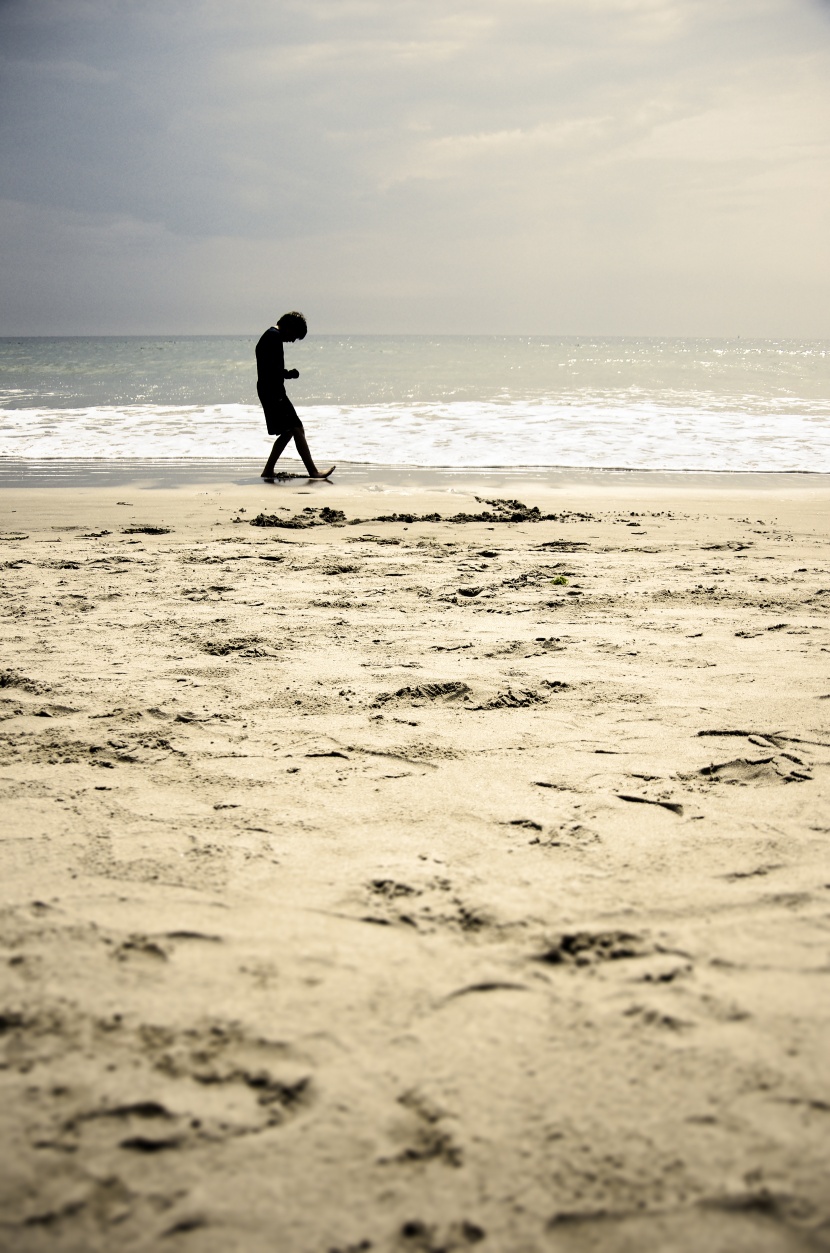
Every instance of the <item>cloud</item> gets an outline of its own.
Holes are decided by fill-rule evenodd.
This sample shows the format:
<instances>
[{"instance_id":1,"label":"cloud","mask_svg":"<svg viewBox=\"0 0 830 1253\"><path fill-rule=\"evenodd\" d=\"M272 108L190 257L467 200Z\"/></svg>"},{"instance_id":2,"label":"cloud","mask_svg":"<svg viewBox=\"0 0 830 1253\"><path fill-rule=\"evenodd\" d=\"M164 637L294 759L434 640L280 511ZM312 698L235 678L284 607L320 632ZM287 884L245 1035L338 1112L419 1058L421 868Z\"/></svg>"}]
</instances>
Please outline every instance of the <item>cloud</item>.
<instances>
[{"instance_id":1,"label":"cloud","mask_svg":"<svg viewBox=\"0 0 830 1253\"><path fill-rule=\"evenodd\" d=\"M594 144L599 144L608 132L612 119L606 116L568 119L557 122L546 122L525 128L519 127L470 134L446 135L424 141L413 148L402 171L382 184L387 187L413 179L465 178L476 164L490 171L496 162L501 166L517 159L537 161L553 154L560 156L569 150L583 154Z\"/></svg>"},{"instance_id":2,"label":"cloud","mask_svg":"<svg viewBox=\"0 0 830 1253\"><path fill-rule=\"evenodd\" d=\"M260 322L263 305L281 284L313 294L324 325L411 329L445 317L450 329L509 329L520 310L524 329L575 328L708 330L702 292L730 286L729 307L759 327L793 325L785 284L804 286L800 326L825 327L827 115L830 107L830 24L819 0L446 0L176 0L126 5L114 0L7 0L0 8L0 149L8 204L2 242L20 274L30 266L39 281L5 302L4 328L13 333L24 321L50 330L69 278L85 293L83 307L61 313L60 330L74 317L103 328L164 320L166 329L204 329L207 308L218 331Z\"/></svg>"}]
</instances>

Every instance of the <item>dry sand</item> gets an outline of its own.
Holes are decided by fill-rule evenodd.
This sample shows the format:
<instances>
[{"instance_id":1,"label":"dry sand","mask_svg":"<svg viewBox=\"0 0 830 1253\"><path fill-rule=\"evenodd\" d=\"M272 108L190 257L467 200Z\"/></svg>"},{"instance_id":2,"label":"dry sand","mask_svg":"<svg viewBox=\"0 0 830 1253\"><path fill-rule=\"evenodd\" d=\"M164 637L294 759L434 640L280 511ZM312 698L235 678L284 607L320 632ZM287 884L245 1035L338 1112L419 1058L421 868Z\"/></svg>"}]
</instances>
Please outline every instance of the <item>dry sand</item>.
<instances>
[{"instance_id":1,"label":"dry sand","mask_svg":"<svg viewBox=\"0 0 830 1253\"><path fill-rule=\"evenodd\" d=\"M517 479L509 495L557 516L545 521L381 522L288 529L249 525L260 510L283 518L325 506L365 520L394 513L480 513L486 481L378 490L356 483L5 491L2 498L3 646L0 737L2 805L2 1197L0 1247L15 1253L165 1250L202 1253L433 1253L478 1248L506 1253L761 1253L830 1248L830 867L830 559L830 489L821 481L779 479L779 491L759 491L749 476L702 488L689 481L551 488Z\"/></svg>"}]
</instances>

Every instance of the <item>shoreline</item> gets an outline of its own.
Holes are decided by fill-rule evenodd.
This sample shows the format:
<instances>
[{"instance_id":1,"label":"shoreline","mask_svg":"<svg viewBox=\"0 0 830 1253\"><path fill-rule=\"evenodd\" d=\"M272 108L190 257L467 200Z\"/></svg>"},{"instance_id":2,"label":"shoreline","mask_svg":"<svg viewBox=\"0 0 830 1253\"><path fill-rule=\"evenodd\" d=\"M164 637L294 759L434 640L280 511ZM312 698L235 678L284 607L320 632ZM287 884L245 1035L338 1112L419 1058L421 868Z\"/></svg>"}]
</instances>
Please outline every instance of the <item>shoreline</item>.
<instances>
[{"instance_id":1,"label":"shoreline","mask_svg":"<svg viewBox=\"0 0 830 1253\"><path fill-rule=\"evenodd\" d=\"M718 471L588 467L439 467L340 462L330 485L356 486L371 482L395 487L428 488L467 483L497 489L515 482L544 488L599 487L607 489L636 487L687 490L730 490L733 486L743 491L830 490L830 472L799 470L757 471ZM24 459L0 457L0 492L8 489L127 486L166 488L204 484L233 484L237 486L262 486L259 458L58 458ZM307 481L300 461L283 457L279 464L283 472L297 477L286 482Z\"/></svg>"}]
</instances>

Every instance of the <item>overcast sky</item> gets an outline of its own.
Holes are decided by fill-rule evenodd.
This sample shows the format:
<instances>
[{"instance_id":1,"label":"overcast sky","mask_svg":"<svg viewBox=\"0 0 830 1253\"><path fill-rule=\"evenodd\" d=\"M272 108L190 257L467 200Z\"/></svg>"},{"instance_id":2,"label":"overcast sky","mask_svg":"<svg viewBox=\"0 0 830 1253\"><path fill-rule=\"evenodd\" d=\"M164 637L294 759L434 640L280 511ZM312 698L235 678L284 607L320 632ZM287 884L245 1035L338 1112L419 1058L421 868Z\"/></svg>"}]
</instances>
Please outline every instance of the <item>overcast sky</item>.
<instances>
[{"instance_id":1,"label":"overcast sky","mask_svg":"<svg viewBox=\"0 0 830 1253\"><path fill-rule=\"evenodd\" d=\"M287 308L300 307L317 331L830 336L830 2L820 0L0 0L0 334L257 332Z\"/></svg>"}]
</instances>

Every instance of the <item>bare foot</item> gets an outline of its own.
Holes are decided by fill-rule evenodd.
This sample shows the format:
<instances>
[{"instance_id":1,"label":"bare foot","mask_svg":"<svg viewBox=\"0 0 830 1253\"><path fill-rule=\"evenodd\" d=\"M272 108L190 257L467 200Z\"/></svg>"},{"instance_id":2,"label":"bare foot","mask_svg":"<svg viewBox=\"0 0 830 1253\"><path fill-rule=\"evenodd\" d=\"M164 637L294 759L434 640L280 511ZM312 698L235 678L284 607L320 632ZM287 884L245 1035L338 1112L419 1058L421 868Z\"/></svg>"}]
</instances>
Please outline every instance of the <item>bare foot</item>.
<instances>
[{"instance_id":1,"label":"bare foot","mask_svg":"<svg viewBox=\"0 0 830 1253\"><path fill-rule=\"evenodd\" d=\"M275 476L273 472L269 473L264 472L259 476L267 481L273 482Z\"/></svg>"},{"instance_id":2,"label":"bare foot","mask_svg":"<svg viewBox=\"0 0 830 1253\"><path fill-rule=\"evenodd\" d=\"M337 466L333 466L328 469L323 471L317 471L316 473L307 475L309 479L326 479L333 473Z\"/></svg>"}]
</instances>

